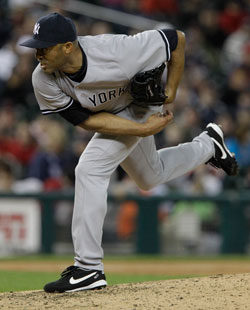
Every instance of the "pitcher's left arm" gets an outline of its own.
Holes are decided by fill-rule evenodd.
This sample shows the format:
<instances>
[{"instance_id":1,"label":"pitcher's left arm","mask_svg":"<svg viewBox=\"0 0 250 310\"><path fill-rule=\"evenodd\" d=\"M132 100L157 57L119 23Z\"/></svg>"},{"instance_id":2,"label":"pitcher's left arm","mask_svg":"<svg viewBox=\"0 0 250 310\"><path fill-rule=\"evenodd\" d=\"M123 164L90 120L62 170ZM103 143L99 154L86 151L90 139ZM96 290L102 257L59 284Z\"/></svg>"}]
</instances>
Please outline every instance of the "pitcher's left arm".
<instances>
[{"instance_id":1,"label":"pitcher's left arm","mask_svg":"<svg viewBox=\"0 0 250 310\"><path fill-rule=\"evenodd\" d=\"M181 80L184 68L185 60L185 34L181 31L177 30L178 43L177 44L176 48L171 54L171 58L167 65L168 70L167 75L167 80L165 89L165 93L167 97L165 101L166 104L171 103L175 100L177 89Z\"/></svg>"}]
</instances>

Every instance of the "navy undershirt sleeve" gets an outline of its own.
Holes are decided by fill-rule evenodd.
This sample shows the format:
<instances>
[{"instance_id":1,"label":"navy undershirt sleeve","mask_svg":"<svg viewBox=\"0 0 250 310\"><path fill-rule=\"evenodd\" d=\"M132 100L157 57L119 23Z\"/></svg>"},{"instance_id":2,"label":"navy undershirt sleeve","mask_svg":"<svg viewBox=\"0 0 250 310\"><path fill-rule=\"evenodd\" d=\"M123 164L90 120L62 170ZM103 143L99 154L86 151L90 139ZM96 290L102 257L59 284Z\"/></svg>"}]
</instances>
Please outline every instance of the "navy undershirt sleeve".
<instances>
[{"instance_id":1,"label":"navy undershirt sleeve","mask_svg":"<svg viewBox=\"0 0 250 310\"><path fill-rule=\"evenodd\" d=\"M87 109L83 108L80 104L80 103L74 100L73 104L67 109L57 113L69 122L75 126L79 125L81 123L87 119L89 118L89 116L93 114L92 112Z\"/></svg>"},{"instance_id":2,"label":"navy undershirt sleeve","mask_svg":"<svg viewBox=\"0 0 250 310\"><path fill-rule=\"evenodd\" d=\"M166 46L166 56L167 54L166 60L169 61L170 59L171 52L175 50L177 46L178 42L178 40L177 31L172 29L160 29L162 30L158 30Z\"/></svg>"}]
</instances>

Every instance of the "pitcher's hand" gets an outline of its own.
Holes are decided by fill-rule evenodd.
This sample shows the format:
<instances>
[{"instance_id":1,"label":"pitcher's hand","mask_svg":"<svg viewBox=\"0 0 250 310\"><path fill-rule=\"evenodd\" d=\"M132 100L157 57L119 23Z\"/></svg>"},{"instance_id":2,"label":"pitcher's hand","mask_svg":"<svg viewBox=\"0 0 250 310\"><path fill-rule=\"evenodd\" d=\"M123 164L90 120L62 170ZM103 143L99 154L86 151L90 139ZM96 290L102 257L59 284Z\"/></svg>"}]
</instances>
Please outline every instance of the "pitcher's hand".
<instances>
[{"instance_id":1,"label":"pitcher's hand","mask_svg":"<svg viewBox=\"0 0 250 310\"><path fill-rule=\"evenodd\" d=\"M171 123L174 117L172 112L166 110L165 113L158 113L151 115L145 123L144 122L145 128L144 132L141 136L145 137L151 135L153 135L161 131L170 123Z\"/></svg>"}]
</instances>

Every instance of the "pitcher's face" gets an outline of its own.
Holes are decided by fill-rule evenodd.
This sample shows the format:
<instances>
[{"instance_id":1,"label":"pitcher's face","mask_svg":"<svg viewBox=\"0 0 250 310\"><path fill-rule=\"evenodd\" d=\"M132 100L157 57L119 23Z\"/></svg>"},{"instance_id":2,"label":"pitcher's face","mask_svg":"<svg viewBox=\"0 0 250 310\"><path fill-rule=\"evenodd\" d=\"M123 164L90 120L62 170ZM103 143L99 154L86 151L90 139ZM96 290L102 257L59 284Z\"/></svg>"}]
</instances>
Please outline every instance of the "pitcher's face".
<instances>
[{"instance_id":1,"label":"pitcher's face","mask_svg":"<svg viewBox=\"0 0 250 310\"><path fill-rule=\"evenodd\" d=\"M62 68L65 63L66 59L66 57L63 51L63 44L58 44L56 45L51 47L45 48L40 48L36 50L36 54L35 56L37 60L38 60L43 71L50 74Z\"/></svg>"}]
</instances>

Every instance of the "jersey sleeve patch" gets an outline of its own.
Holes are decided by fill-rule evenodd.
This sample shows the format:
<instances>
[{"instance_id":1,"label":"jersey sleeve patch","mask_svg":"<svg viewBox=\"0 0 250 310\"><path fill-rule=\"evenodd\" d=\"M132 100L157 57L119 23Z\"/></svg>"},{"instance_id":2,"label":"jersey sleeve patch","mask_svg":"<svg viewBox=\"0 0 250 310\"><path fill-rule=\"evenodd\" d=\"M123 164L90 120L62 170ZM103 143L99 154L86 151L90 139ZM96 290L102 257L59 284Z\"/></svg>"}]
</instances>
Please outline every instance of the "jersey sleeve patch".
<instances>
[{"instance_id":1,"label":"jersey sleeve patch","mask_svg":"<svg viewBox=\"0 0 250 310\"><path fill-rule=\"evenodd\" d=\"M61 116L69 122L75 126L79 125L80 124L84 121L89 118L89 116L94 114L87 109L86 109L81 106L80 103L72 99L73 102L72 103L67 109L65 109L58 111L60 116Z\"/></svg>"},{"instance_id":2,"label":"jersey sleeve patch","mask_svg":"<svg viewBox=\"0 0 250 310\"><path fill-rule=\"evenodd\" d=\"M177 46L178 40L178 38L176 30L170 29L161 29L163 30L158 30L166 46L166 52L167 58L166 56L166 61L169 61L171 58L171 52L175 50Z\"/></svg>"}]
</instances>

